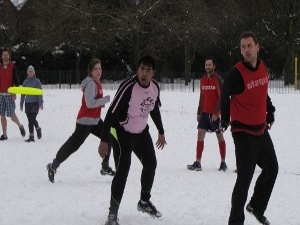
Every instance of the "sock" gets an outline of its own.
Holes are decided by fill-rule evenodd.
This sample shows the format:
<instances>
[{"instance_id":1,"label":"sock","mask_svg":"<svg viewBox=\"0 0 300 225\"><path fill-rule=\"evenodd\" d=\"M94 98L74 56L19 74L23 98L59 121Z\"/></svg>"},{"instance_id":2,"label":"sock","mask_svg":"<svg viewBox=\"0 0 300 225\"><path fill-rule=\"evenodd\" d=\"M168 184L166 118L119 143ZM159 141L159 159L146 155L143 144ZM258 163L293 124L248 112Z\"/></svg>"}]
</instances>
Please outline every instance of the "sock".
<instances>
[{"instance_id":1,"label":"sock","mask_svg":"<svg viewBox=\"0 0 300 225\"><path fill-rule=\"evenodd\" d=\"M226 145L225 141L221 141L220 143L219 141L219 147L221 159L222 162L225 162L226 152Z\"/></svg>"},{"instance_id":2,"label":"sock","mask_svg":"<svg viewBox=\"0 0 300 225\"><path fill-rule=\"evenodd\" d=\"M204 141L197 141L196 155L196 159L201 161L203 149L204 149Z\"/></svg>"}]
</instances>

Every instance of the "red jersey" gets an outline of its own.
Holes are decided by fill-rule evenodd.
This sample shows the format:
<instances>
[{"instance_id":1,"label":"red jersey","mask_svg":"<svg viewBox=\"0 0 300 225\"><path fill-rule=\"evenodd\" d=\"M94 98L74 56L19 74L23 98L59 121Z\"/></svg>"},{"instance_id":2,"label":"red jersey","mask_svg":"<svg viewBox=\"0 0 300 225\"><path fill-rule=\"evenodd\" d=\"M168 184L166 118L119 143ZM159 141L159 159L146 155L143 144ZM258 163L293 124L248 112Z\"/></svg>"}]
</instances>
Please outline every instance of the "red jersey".
<instances>
[{"instance_id":1,"label":"red jersey","mask_svg":"<svg viewBox=\"0 0 300 225\"><path fill-rule=\"evenodd\" d=\"M14 75L14 64L10 62L7 66L7 68L4 68L2 64L0 64L0 93L7 93L8 88L14 86L14 84L15 86L13 77Z\"/></svg>"},{"instance_id":2,"label":"red jersey","mask_svg":"<svg viewBox=\"0 0 300 225\"><path fill-rule=\"evenodd\" d=\"M102 104L101 100L103 97L103 89L101 83L94 80L90 77L88 77L83 80L81 87L83 92L82 99L82 103L79 111L77 117L77 123L87 125L94 125L98 123L101 117L101 109L103 106L103 102ZM90 95L89 99L86 98L86 94Z\"/></svg>"},{"instance_id":3,"label":"red jersey","mask_svg":"<svg viewBox=\"0 0 300 225\"><path fill-rule=\"evenodd\" d=\"M206 75L203 76L200 81L200 97L198 109L197 114L201 114L199 113L204 112L211 114L214 113L219 114L220 110L220 100L222 84L222 78L216 73L213 74L213 75L209 77Z\"/></svg>"},{"instance_id":4,"label":"red jersey","mask_svg":"<svg viewBox=\"0 0 300 225\"><path fill-rule=\"evenodd\" d=\"M241 61L234 66L240 73L244 81L245 89L241 94L232 96L230 103L231 121L238 121L248 125L256 125L265 123L266 119L266 114L268 82L269 82L267 69L264 63L260 63L258 69L254 71L247 69Z\"/></svg>"}]
</instances>

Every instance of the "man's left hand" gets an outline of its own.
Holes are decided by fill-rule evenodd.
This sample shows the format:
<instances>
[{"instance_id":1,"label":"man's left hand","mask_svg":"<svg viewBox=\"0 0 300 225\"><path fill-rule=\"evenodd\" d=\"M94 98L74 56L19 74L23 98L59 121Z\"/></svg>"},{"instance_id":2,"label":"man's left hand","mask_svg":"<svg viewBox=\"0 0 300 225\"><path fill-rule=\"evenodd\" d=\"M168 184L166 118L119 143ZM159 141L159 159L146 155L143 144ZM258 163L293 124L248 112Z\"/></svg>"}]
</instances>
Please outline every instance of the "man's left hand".
<instances>
[{"instance_id":1,"label":"man's left hand","mask_svg":"<svg viewBox=\"0 0 300 225\"><path fill-rule=\"evenodd\" d=\"M159 134L158 137L158 139L156 143L156 147L159 149L163 149L166 144L167 144L165 138L164 134Z\"/></svg>"},{"instance_id":2,"label":"man's left hand","mask_svg":"<svg viewBox=\"0 0 300 225\"><path fill-rule=\"evenodd\" d=\"M275 118L274 113L267 113L266 118L266 122L269 130L270 129L271 129L272 126L275 120Z\"/></svg>"}]
</instances>

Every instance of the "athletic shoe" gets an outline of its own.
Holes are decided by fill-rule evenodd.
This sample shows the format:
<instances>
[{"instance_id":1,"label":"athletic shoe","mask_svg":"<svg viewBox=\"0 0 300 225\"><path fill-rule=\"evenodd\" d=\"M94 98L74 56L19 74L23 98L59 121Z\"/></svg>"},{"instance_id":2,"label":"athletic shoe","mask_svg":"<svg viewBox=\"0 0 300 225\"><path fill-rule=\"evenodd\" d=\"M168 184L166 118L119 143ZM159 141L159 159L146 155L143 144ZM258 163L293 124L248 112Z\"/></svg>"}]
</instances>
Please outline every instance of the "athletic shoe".
<instances>
[{"instance_id":1,"label":"athletic shoe","mask_svg":"<svg viewBox=\"0 0 300 225\"><path fill-rule=\"evenodd\" d=\"M115 175L115 171L113 171L111 167L107 166L102 166L101 170L100 171L101 175L107 175L114 176Z\"/></svg>"},{"instance_id":2,"label":"athletic shoe","mask_svg":"<svg viewBox=\"0 0 300 225\"><path fill-rule=\"evenodd\" d=\"M227 169L227 166L225 162L221 162L220 167L218 170L219 171L224 171L224 173Z\"/></svg>"},{"instance_id":3,"label":"athletic shoe","mask_svg":"<svg viewBox=\"0 0 300 225\"><path fill-rule=\"evenodd\" d=\"M30 142L34 142L35 140L34 141L34 136L32 135L30 135L28 139L24 141L29 143Z\"/></svg>"},{"instance_id":4,"label":"athletic shoe","mask_svg":"<svg viewBox=\"0 0 300 225\"><path fill-rule=\"evenodd\" d=\"M249 203L248 205L247 203L246 209L250 214L254 215L257 220L262 224L265 225L269 225L271 224L267 219L265 216L261 215L258 214Z\"/></svg>"},{"instance_id":5,"label":"athletic shoe","mask_svg":"<svg viewBox=\"0 0 300 225\"><path fill-rule=\"evenodd\" d=\"M40 127L38 127L37 129L36 127L37 137L39 139L41 139L42 135L42 132Z\"/></svg>"},{"instance_id":6,"label":"athletic shoe","mask_svg":"<svg viewBox=\"0 0 300 225\"><path fill-rule=\"evenodd\" d=\"M156 216L157 218L162 216L161 211L160 213L152 203L151 201L148 201L144 203L143 204L141 200L140 200L137 205L137 207L138 211L142 211L140 212L146 213L155 218Z\"/></svg>"},{"instance_id":7,"label":"athletic shoe","mask_svg":"<svg viewBox=\"0 0 300 225\"><path fill-rule=\"evenodd\" d=\"M1 141L9 139L6 137L8 136L3 135L1 135L0 139Z\"/></svg>"},{"instance_id":8,"label":"athletic shoe","mask_svg":"<svg viewBox=\"0 0 300 225\"><path fill-rule=\"evenodd\" d=\"M106 225L120 225L119 222L119 221L116 215L112 214L111 214L107 216L109 217L108 218L105 224Z\"/></svg>"},{"instance_id":9,"label":"athletic shoe","mask_svg":"<svg viewBox=\"0 0 300 225\"><path fill-rule=\"evenodd\" d=\"M200 163L196 161L191 165L187 165L187 169L190 170L198 171L202 171L202 168Z\"/></svg>"},{"instance_id":10,"label":"athletic shoe","mask_svg":"<svg viewBox=\"0 0 300 225\"><path fill-rule=\"evenodd\" d=\"M20 131L20 132L23 138L26 134L26 132L23 125L22 125L19 127Z\"/></svg>"},{"instance_id":11,"label":"athletic shoe","mask_svg":"<svg viewBox=\"0 0 300 225\"><path fill-rule=\"evenodd\" d=\"M48 165L46 166L48 171L48 177L50 182L54 183L54 176L56 172L57 171L52 168L52 163L48 163L50 164L46 164Z\"/></svg>"}]
</instances>

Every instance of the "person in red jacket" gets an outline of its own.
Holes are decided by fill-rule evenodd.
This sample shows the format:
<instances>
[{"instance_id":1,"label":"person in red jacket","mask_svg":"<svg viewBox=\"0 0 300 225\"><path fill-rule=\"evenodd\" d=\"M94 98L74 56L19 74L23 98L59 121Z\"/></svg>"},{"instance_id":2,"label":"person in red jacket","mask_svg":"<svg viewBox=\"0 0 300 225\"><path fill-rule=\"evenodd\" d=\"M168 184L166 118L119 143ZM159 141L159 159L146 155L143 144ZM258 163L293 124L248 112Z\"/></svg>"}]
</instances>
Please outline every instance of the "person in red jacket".
<instances>
[{"instance_id":1,"label":"person in red jacket","mask_svg":"<svg viewBox=\"0 0 300 225\"><path fill-rule=\"evenodd\" d=\"M75 130L66 142L61 146L52 162L47 165L48 175L50 182L54 183L54 178L57 169L60 165L63 162L72 154L77 151L84 142L89 135L91 133L100 138L101 139L103 135L103 121L101 118L101 109L104 105L110 101L110 95L103 97L103 89L100 80L102 73L101 61L98 59L92 59L88 66L88 76L82 81L81 85L81 89L83 93L82 98L82 103L79 111L77 117ZM102 164L101 175L114 175L115 172L109 167L110 145L109 150L107 156L103 159Z\"/></svg>"},{"instance_id":2,"label":"person in red jacket","mask_svg":"<svg viewBox=\"0 0 300 225\"><path fill-rule=\"evenodd\" d=\"M15 105L16 95L11 95L13 94L8 93L8 88L11 87L15 86L19 86L18 76L17 75L16 68L12 62L10 60L10 53L8 49L3 49L2 52L2 65L0 62L0 106L1 124L3 133L0 138L1 141L6 140L8 139L7 134L7 123L6 116L11 118L12 121L17 124L20 130L22 136L24 137L26 134L24 127L20 122L18 118L15 113Z\"/></svg>"},{"instance_id":3,"label":"person in red jacket","mask_svg":"<svg viewBox=\"0 0 300 225\"><path fill-rule=\"evenodd\" d=\"M226 153L226 143L223 135L223 131L219 129L220 127L220 106L221 92L223 80L215 71L215 63L213 57L207 57L205 60L205 66L206 74L201 78L200 83L200 97L198 109L197 113L198 129L198 135L196 151L196 160L192 165L187 165L187 170L202 171L201 161L202 155L204 148L204 139L207 132L215 132L218 140L220 154L221 160L219 171L227 171L227 166L225 161Z\"/></svg>"},{"instance_id":4,"label":"person in red jacket","mask_svg":"<svg viewBox=\"0 0 300 225\"><path fill-rule=\"evenodd\" d=\"M268 94L268 74L267 69L263 61L258 58L259 48L258 40L253 32L244 32L240 37L240 48L243 59L234 66L226 77L224 81L221 103L222 118L221 123L224 130L230 125L235 147L237 174L236 182L232 193L231 208L228 225L243 225L245 220L244 209L247 199L249 187L252 180L256 165L258 165L262 170L256 181L253 194L245 209L254 216L260 223L266 225L271 224L264 215L275 183L278 172L278 163L273 143L268 131L272 126L274 122L274 115L275 109Z\"/></svg>"}]
</instances>

